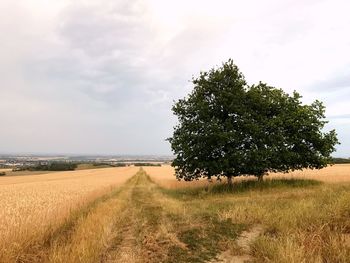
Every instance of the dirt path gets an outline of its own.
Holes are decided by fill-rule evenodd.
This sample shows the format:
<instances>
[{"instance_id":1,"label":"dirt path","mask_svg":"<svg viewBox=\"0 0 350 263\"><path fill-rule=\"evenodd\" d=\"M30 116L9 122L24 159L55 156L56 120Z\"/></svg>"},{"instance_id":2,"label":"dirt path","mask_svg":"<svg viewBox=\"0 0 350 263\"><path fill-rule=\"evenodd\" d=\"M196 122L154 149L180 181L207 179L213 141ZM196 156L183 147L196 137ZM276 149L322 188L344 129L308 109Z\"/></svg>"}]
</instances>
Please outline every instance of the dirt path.
<instances>
[{"instance_id":1,"label":"dirt path","mask_svg":"<svg viewBox=\"0 0 350 263\"><path fill-rule=\"evenodd\" d=\"M243 231L237 241L238 246L246 253L249 253L250 248L250 244L262 233L263 229L261 226L255 226L253 227L247 231Z\"/></svg>"},{"instance_id":2,"label":"dirt path","mask_svg":"<svg viewBox=\"0 0 350 263\"><path fill-rule=\"evenodd\" d=\"M132 203L131 198L131 190L134 184L134 183L129 187L128 187L123 191L126 191L126 196L124 202L125 202L123 211L120 212L119 220L114 226L112 233L113 237L109 243L108 248L105 253L101 258L101 262L136 262L137 256L136 250L135 229L135 210L129 205Z\"/></svg>"},{"instance_id":3,"label":"dirt path","mask_svg":"<svg viewBox=\"0 0 350 263\"><path fill-rule=\"evenodd\" d=\"M128 193L128 196L123 214L124 215L121 224L115 226L115 232L118 237L119 243L108 250L105 262L121 262L125 263L130 262L164 262L164 251L162 246L168 242L167 238L161 232L163 214L163 210L160 204L154 197L155 185L149 179L144 171L140 170L135 176L132 183L127 186L124 190Z\"/></svg>"},{"instance_id":4,"label":"dirt path","mask_svg":"<svg viewBox=\"0 0 350 263\"><path fill-rule=\"evenodd\" d=\"M166 263L179 262L205 262L216 257L221 250L216 244L234 240L243 228L230 222L224 222L218 221L216 214L201 208L195 202L182 200L176 196L172 196L153 182L144 170L140 169L138 173L130 179L121 187L109 195L95 202L76 214L66 226L47 241L45 247L40 247L38 251L33 251L33 260L27 262L65 262L148 263L162 262ZM243 248L253 234L248 233L246 239L238 239Z\"/></svg>"},{"instance_id":5,"label":"dirt path","mask_svg":"<svg viewBox=\"0 0 350 263\"><path fill-rule=\"evenodd\" d=\"M262 233L263 229L261 226L255 226L245 232L244 230L236 241L238 253L240 255L232 255L231 251L229 250L226 251L222 253L218 256L216 260L209 261L212 263L244 263L251 262L255 259L250 255L250 246L253 241Z\"/></svg>"},{"instance_id":6,"label":"dirt path","mask_svg":"<svg viewBox=\"0 0 350 263\"><path fill-rule=\"evenodd\" d=\"M230 222L220 222L213 213L208 217L208 212L199 208L196 203L187 202L171 197L164 193L160 187L152 181L142 168L133 178L131 183L127 184L123 191L127 192L128 196L120 223L115 225L115 236L119 237L112 247L110 247L102 262L136 262L145 263L166 262L170 263L175 262L208 262L208 259L215 258L220 251L217 244L235 239L240 231L241 227ZM249 241L254 238L255 232L248 232L244 234L247 238L240 238L239 243L243 246L248 246Z\"/></svg>"}]
</instances>

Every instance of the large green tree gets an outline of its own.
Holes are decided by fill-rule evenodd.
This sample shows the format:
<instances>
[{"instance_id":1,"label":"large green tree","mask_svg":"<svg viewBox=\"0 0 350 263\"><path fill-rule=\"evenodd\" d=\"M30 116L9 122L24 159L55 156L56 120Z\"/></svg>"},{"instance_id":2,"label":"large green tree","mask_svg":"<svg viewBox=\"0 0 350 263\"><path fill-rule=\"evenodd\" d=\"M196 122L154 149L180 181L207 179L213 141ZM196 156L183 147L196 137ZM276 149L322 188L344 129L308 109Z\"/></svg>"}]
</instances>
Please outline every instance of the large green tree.
<instances>
[{"instance_id":1,"label":"large green tree","mask_svg":"<svg viewBox=\"0 0 350 263\"><path fill-rule=\"evenodd\" d=\"M176 102L172 109L174 113L178 118L178 123L174 128L173 137L168 139L176 156L173 162L178 179L183 179L188 181L202 177L227 177L230 184L233 177L244 175L253 175L261 179L267 172L287 172L291 170L307 168L324 168L329 162L331 153L335 150L335 146L338 142L335 131L324 132L325 118L325 108L320 101L316 101L309 105L302 104L300 95L294 92L291 96L282 90L260 83L249 87L244 77L231 59L218 68L214 68L207 72L201 72L198 78L193 79L193 90L187 97Z\"/></svg>"}]
</instances>

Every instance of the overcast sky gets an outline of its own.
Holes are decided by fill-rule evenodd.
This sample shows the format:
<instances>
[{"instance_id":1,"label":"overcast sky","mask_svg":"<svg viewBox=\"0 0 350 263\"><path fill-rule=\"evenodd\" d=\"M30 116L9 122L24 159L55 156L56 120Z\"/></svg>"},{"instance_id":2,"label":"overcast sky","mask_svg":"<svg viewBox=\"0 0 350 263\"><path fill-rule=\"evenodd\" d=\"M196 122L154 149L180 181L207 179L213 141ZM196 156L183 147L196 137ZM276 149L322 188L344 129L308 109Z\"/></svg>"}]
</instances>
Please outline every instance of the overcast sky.
<instances>
[{"instance_id":1,"label":"overcast sky","mask_svg":"<svg viewBox=\"0 0 350 263\"><path fill-rule=\"evenodd\" d=\"M0 0L0 153L66 153L89 154L171 154L170 146L164 139L172 135L172 128L176 121L170 110L173 101L186 95L191 89L190 79L199 73L232 58L244 74L249 84L262 81L290 92L296 90L304 96L305 104L319 98L326 104L329 123L327 129L336 128L341 143L335 156L350 157L350 2L345 0L264 0L227 1L179 0L175 1L165 0L122 1L110 0L87 1L41 0Z\"/></svg>"}]
</instances>

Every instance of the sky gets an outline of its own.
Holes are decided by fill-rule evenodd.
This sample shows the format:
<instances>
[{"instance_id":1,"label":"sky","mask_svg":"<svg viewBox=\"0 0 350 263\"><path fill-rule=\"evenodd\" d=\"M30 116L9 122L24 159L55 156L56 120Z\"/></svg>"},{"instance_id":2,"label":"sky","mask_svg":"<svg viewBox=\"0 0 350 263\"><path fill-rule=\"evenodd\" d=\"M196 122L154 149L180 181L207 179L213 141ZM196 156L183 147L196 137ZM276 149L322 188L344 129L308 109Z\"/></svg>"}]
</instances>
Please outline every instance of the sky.
<instances>
[{"instance_id":1,"label":"sky","mask_svg":"<svg viewBox=\"0 0 350 263\"><path fill-rule=\"evenodd\" d=\"M345 0L246 0L242 1L228 0L205 1L201 0L123 0L49 0L0 0L0 153L58 153L81 154L143 154L166 155L171 154L170 144L164 139L171 136L176 120L170 109L174 101L187 95L192 89L190 80L199 74L232 58L245 76L249 85L261 81L289 92L295 90L303 95L303 101L308 104L317 99L324 101L328 122L326 129L336 129L340 143L334 156L350 157L350 15L350 2Z\"/></svg>"}]
</instances>

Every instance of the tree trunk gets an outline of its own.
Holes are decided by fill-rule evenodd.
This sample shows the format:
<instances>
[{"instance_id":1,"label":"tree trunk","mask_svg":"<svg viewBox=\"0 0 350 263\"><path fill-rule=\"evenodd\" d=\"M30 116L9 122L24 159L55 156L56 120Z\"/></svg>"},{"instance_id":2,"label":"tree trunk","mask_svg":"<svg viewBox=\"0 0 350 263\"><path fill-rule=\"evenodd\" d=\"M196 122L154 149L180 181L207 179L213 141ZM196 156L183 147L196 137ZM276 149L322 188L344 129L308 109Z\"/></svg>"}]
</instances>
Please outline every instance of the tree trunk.
<instances>
[{"instance_id":1,"label":"tree trunk","mask_svg":"<svg viewBox=\"0 0 350 263\"><path fill-rule=\"evenodd\" d=\"M233 184L233 180L231 175L229 176L227 176L227 181L229 186L232 186Z\"/></svg>"}]
</instances>

